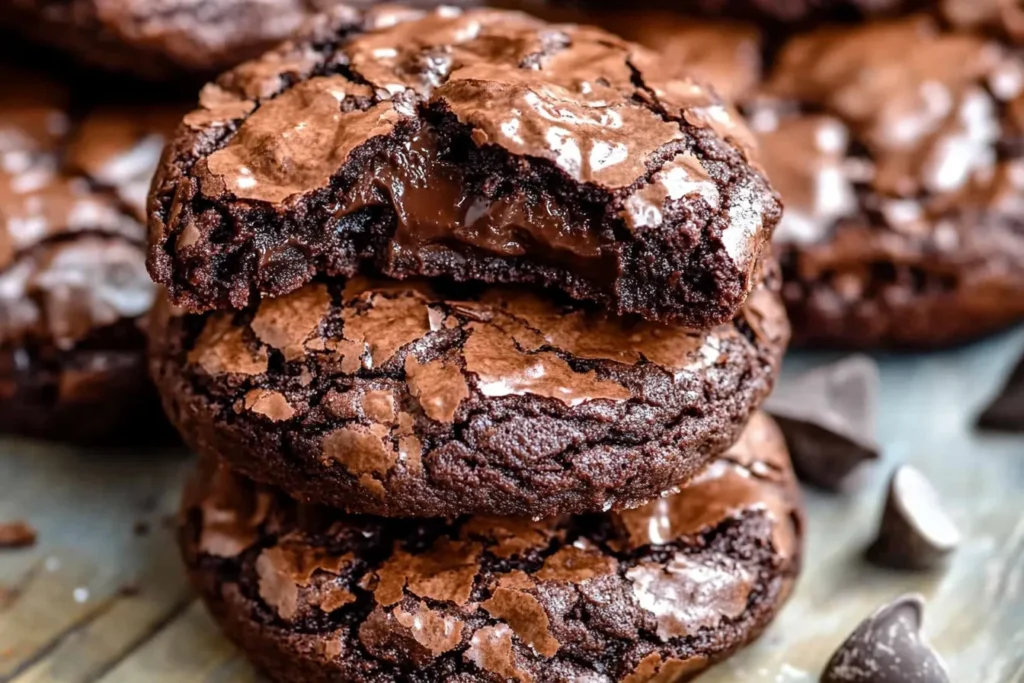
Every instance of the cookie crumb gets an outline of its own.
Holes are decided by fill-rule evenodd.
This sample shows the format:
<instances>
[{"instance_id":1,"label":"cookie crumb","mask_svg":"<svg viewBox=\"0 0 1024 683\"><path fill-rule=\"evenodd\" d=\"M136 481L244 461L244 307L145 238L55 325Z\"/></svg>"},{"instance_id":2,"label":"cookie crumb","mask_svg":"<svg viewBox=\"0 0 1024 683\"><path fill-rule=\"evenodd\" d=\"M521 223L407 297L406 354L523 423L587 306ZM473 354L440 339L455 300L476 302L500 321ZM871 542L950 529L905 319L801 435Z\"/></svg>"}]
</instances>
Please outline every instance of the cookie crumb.
<instances>
[{"instance_id":1,"label":"cookie crumb","mask_svg":"<svg viewBox=\"0 0 1024 683\"><path fill-rule=\"evenodd\" d=\"M35 544L37 537L37 533L35 529L23 520L17 520L12 522L0 523L0 548L19 548L31 546Z\"/></svg>"},{"instance_id":2,"label":"cookie crumb","mask_svg":"<svg viewBox=\"0 0 1024 683\"><path fill-rule=\"evenodd\" d=\"M118 587L118 595L124 597L135 597L141 593L141 589L138 583L134 581L126 581Z\"/></svg>"}]
</instances>

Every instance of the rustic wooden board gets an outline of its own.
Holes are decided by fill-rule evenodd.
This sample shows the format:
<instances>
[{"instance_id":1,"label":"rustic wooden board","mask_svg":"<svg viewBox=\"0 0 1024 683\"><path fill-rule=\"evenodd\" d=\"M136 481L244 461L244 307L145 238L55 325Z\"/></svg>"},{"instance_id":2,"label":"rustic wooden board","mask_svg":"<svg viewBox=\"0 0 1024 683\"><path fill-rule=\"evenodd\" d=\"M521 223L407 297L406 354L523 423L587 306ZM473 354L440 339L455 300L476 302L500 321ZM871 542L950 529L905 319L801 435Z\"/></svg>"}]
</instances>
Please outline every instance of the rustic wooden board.
<instances>
[{"instance_id":1,"label":"rustic wooden board","mask_svg":"<svg viewBox=\"0 0 1024 683\"><path fill-rule=\"evenodd\" d=\"M922 356L882 357L883 389L879 434L886 456L863 487L849 496L832 496L808 491L809 535L805 574L787 609L759 643L701 678L707 683L806 683L816 681L822 665L847 632L876 605L908 590L927 596L926 631L948 660L953 681L976 683L1024 683L1024 438L978 435L971 427L974 414L995 390L1024 344L1024 332L1016 332L962 350ZM87 452L18 440L0 440L0 520L25 519L39 530L39 543L30 549L0 551L0 683L253 683L261 679L217 632L203 608L189 596L166 520L174 514L179 486L190 462L182 453L121 453ZM944 571L926 574L889 573L864 563L860 554L872 535L889 472L900 462L913 462L934 480L966 535L966 543ZM789 359L787 374L823 362L828 357L799 355ZM135 532L140 522L149 526L146 534Z\"/></svg>"}]
</instances>

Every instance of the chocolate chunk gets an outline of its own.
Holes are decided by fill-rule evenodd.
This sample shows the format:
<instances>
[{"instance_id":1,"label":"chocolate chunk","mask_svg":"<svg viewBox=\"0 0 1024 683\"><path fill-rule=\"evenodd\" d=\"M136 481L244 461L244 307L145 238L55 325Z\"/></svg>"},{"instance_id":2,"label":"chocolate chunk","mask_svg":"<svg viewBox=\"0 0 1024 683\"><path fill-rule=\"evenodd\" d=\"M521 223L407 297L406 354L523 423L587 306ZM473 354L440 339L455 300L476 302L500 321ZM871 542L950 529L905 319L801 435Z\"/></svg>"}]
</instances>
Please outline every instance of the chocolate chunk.
<instances>
[{"instance_id":1,"label":"chocolate chunk","mask_svg":"<svg viewBox=\"0 0 1024 683\"><path fill-rule=\"evenodd\" d=\"M780 382L766 403L766 408L776 419L783 431L798 475L805 481L826 490L839 491L846 487L861 465L880 456L875 439L875 425L880 379L876 363L868 357L857 355L809 371L798 377Z\"/></svg>"},{"instance_id":2,"label":"chocolate chunk","mask_svg":"<svg viewBox=\"0 0 1024 683\"><path fill-rule=\"evenodd\" d=\"M960 533L941 506L938 494L923 474L913 466L903 465L897 469L891 478L877 538L868 551L869 559L879 565L902 569L929 569L941 562L960 542Z\"/></svg>"},{"instance_id":3,"label":"chocolate chunk","mask_svg":"<svg viewBox=\"0 0 1024 683\"><path fill-rule=\"evenodd\" d=\"M31 546L36 542L36 533L35 529L22 520L17 521L6 523L0 523L0 548L15 548Z\"/></svg>"},{"instance_id":4,"label":"chocolate chunk","mask_svg":"<svg viewBox=\"0 0 1024 683\"><path fill-rule=\"evenodd\" d=\"M987 406L978 418L978 426L983 429L999 431L1016 432L1024 432L1024 356L1018 362L998 394Z\"/></svg>"},{"instance_id":5,"label":"chocolate chunk","mask_svg":"<svg viewBox=\"0 0 1024 683\"><path fill-rule=\"evenodd\" d=\"M862 622L833 655L821 676L821 683L948 683L950 679L941 658L925 641L921 632L924 604L923 597L916 595L906 595L882 607Z\"/></svg>"}]
</instances>

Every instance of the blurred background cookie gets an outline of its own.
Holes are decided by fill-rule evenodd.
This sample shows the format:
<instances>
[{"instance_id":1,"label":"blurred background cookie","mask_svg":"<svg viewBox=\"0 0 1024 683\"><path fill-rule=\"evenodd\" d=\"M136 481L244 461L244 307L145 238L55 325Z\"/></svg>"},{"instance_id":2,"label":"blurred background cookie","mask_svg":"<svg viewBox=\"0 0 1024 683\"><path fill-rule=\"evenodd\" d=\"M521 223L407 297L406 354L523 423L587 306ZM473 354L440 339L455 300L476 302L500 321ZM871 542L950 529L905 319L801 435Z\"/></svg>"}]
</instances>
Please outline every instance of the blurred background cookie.
<instances>
[{"instance_id":1,"label":"blurred background cookie","mask_svg":"<svg viewBox=\"0 0 1024 683\"><path fill-rule=\"evenodd\" d=\"M55 439L81 441L120 440L143 431L158 419L159 411L147 378L142 324L157 291L144 269L144 199L167 132L182 112L159 106L96 106L41 74L0 67L5 92L0 103L0 430Z\"/></svg>"},{"instance_id":2,"label":"blurred background cookie","mask_svg":"<svg viewBox=\"0 0 1024 683\"><path fill-rule=\"evenodd\" d=\"M338 0L129 0L0 0L0 26L66 53L75 61L87 66L128 73L150 80L194 83L256 56L284 40L316 13L343 3ZM429 7L439 4L423 0L409 0L403 4ZM363 6L375 4L370 0L358 0L344 4ZM463 4L459 0L444 4Z\"/></svg>"},{"instance_id":3,"label":"blurred background cookie","mask_svg":"<svg viewBox=\"0 0 1024 683\"><path fill-rule=\"evenodd\" d=\"M759 98L745 107L760 140L765 168L787 207L774 239L783 268L785 297L797 344L814 346L923 348L948 345L982 336L1024 318L1024 164L1021 141L1024 107L1024 62L1016 52L979 35L944 31L933 19L920 16L847 28L825 28L790 39L775 59Z\"/></svg>"}]
</instances>

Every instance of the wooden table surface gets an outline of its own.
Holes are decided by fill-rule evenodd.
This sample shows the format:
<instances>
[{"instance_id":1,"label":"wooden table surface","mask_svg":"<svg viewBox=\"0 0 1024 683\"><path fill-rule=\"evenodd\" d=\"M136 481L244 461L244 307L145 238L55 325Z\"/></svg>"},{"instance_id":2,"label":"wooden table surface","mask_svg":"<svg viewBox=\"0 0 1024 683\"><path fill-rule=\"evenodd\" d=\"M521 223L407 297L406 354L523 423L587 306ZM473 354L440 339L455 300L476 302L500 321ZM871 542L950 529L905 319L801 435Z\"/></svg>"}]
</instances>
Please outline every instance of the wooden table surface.
<instances>
[{"instance_id":1,"label":"wooden table surface","mask_svg":"<svg viewBox=\"0 0 1024 683\"><path fill-rule=\"evenodd\" d=\"M852 495L838 496L806 492L810 523L805 573L788 607L759 643L701 677L702 683L798 683L814 681L836 644L875 606L911 589L927 597L926 632L949 663L952 680L961 683L1024 683L1024 437L980 435L970 427L975 413L998 386L1024 346L1024 332L1018 331L960 350L930 355L881 358L883 386L879 436L886 454L867 483ZM184 453L87 452L17 440L0 440L0 522L24 518L40 532L37 544L29 549L0 551L0 683L239 683L262 680L224 639L188 590L167 523L174 513L180 484L191 463ZM966 541L945 570L926 574L887 572L864 563L860 554L873 534L889 472L900 462L913 462L934 480ZM787 363L787 374L825 361L823 356L794 355Z\"/></svg>"}]
</instances>

